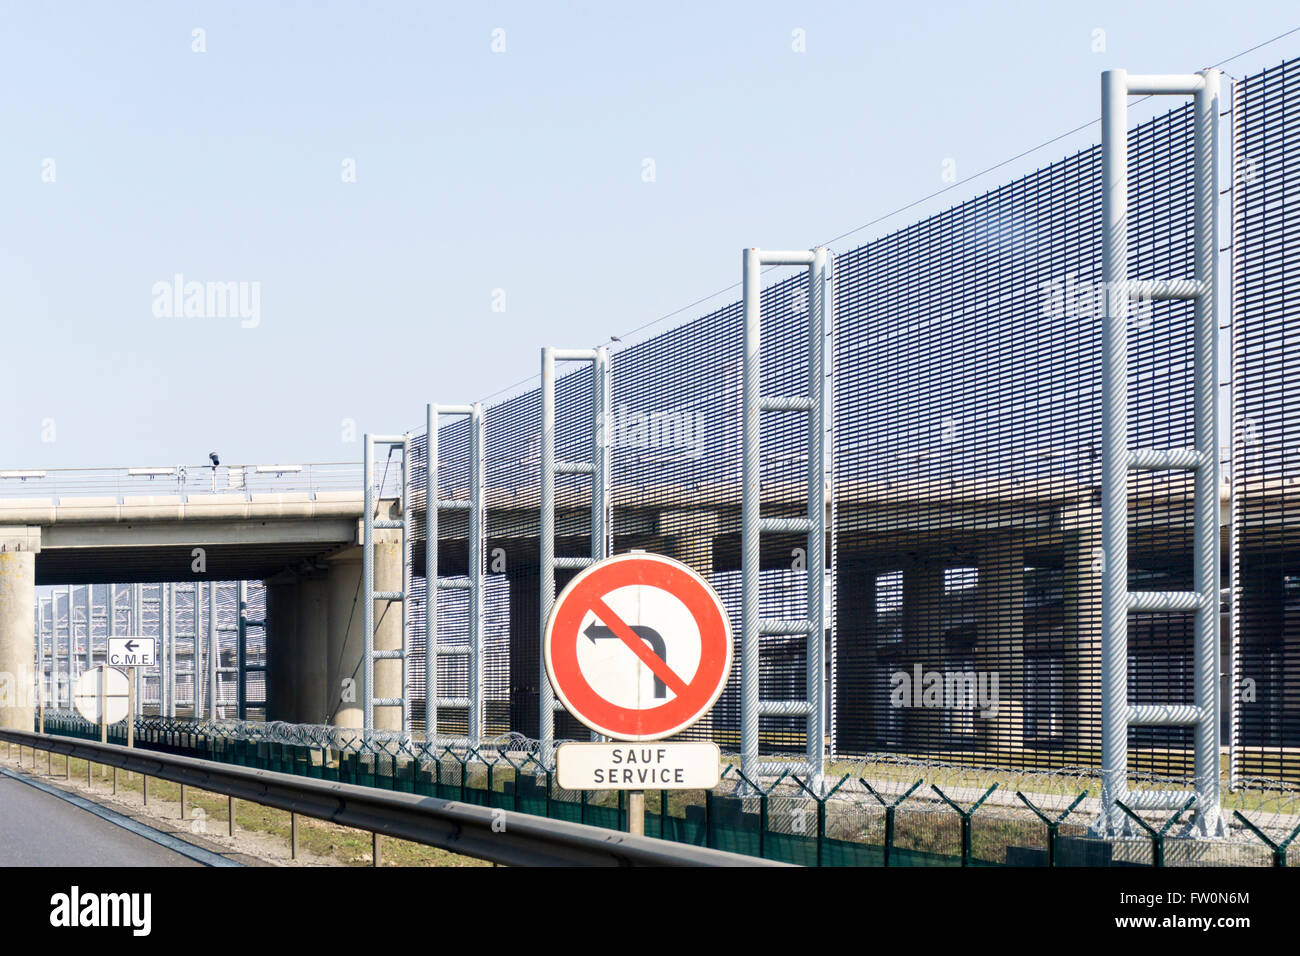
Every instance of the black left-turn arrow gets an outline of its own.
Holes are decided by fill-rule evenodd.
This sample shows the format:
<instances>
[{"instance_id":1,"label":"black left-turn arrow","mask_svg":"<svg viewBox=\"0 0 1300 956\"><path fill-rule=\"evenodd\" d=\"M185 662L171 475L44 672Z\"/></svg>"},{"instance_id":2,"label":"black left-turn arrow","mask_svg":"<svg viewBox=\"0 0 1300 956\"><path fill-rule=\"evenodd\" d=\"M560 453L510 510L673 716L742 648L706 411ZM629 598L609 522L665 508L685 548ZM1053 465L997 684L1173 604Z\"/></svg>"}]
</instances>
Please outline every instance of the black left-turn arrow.
<instances>
[{"instance_id":1,"label":"black left-turn arrow","mask_svg":"<svg viewBox=\"0 0 1300 956\"><path fill-rule=\"evenodd\" d=\"M650 645L651 650L667 665L666 644L662 636L651 627L634 624L631 629L637 636ZM618 635L609 628L594 621L582 632L593 644L598 640L617 639ZM659 675L654 676L654 698L661 699L666 698L666 685Z\"/></svg>"}]
</instances>

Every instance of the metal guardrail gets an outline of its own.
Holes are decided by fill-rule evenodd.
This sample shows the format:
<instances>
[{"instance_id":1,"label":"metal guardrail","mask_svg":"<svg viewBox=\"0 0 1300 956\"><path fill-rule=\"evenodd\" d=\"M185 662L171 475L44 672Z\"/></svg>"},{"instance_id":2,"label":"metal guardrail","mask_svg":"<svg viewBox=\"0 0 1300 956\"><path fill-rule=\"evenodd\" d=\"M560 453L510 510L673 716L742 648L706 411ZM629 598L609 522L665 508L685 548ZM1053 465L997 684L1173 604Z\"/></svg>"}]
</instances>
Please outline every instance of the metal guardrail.
<instances>
[{"instance_id":1,"label":"metal guardrail","mask_svg":"<svg viewBox=\"0 0 1300 956\"><path fill-rule=\"evenodd\" d=\"M373 788L325 781L88 741L15 730L0 730L0 740L39 750L85 760L371 832L433 846L501 864L527 866L780 866L774 861L686 845L522 813L409 794L379 791Z\"/></svg>"}]
</instances>

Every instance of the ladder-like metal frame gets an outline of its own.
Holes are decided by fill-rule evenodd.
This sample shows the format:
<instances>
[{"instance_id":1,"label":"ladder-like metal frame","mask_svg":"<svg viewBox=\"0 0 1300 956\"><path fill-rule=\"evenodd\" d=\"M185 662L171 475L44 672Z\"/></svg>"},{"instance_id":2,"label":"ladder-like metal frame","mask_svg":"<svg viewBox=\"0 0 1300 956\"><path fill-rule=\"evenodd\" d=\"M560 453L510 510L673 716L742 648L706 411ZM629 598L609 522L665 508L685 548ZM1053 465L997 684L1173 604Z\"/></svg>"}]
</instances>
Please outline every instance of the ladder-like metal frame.
<instances>
[{"instance_id":1,"label":"ladder-like metal frame","mask_svg":"<svg viewBox=\"0 0 1300 956\"><path fill-rule=\"evenodd\" d=\"M64 587L64 594L67 613L67 643L66 647L67 701L68 710L73 708L73 696L75 692L74 659L76 654L75 633L75 627L73 619L73 596L72 587L69 585Z\"/></svg>"},{"instance_id":2,"label":"ladder-like metal frame","mask_svg":"<svg viewBox=\"0 0 1300 956\"><path fill-rule=\"evenodd\" d=\"M400 727L403 738L409 739L411 731L411 715L407 700L410 604L413 536L409 520L412 512L410 494L411 435L374 435L367 433L364 440L363 584L363 660L364 676L363 699L363 730L366 735L374 731L374 708L399 708L401 713ZM376 445L384 445L402 448L400 487L400 519L375 517L374 450ZM403 571L401 591L376 591L374 583L374 533L375 529L400 529ZM400 647L378 651L374 647L375 625L374 606L376 601L401 604ZM378 698L374 696L374 661L393 659L401 661L401 695L394 698Z\"/></svg>"},{"instance_id":3,"label":"ladder-like metal frame","mask_svg":"<svg viewBox=\"0 0 1300 956\"><path fill-rule=\"evenodd\" d=\"M175 718L177 703L177 676L189 676L191 680L191 695L189 702L192 717L199 719L201 712L201 683L199 678L201 657L201 644L200 633L202 617L201 582L195 581L187 585L178 582L171 585L167 605L167 623L170 636L166 649L168 669L169 698L167 704L167 715ZM190 669L183 671L178 669L176 661L176 642L178 635L176 620L177 596L183 593L192 594L193 622L194 630L191 636Z\"/></svg>"},{"instance_id":4,"label":"ladder-like metal frame","mask_svg":"<svg viewBox=\"0 0 1300 956\"><path fill-rule=\"evenodd\" d=\"M540 641L544 641L546 627L556 599L555 574L557 570L581 570L612 554L612 522L610 518L610 439L609 432L610 390L609 353L607 348L567 350L547 346L541 349L540 546ZM555 457L555 408L556 362L588 362L592 364L593 416L592 457L587 461L557 461ZM592 478L590 556L557 556L555 552L555 483L557 474L585 474ZM539 738L542 743L542 761L550 766L554 752L554 712L563 708L555 698L539 642Z\"/></svg>"},{"instance_id":5,"label":"ladder-like metal frame","mask_svg":"<svg viewBox=\"0 0 1300 956\"><path fill-rule=\"evenodd\" d=\"M815 790L822 787L825 749L825 701L824 656L826 507L829 477L825 458L827 317L830 313L830 256L825 246L806 251L766 251L751 247L743 251L744 358L743 375L741 710L742 772L753 781L762 773L791 771L790 763L760 763L760 716L803 716L806 721L806 764L803 770ZM762 394L761 361L761 277L763 265L808 267L808 394L770 397ZM808 419L808 470L807 515L799 519L761 516L761 415L763 411L804 412ZM799 619L766 619L760 615L761 533L806 533L807 613ZM806 696L804 700L760 700L760 660L762 636L801 635L806 638Z\"/></svg>"},{"instance_id":6,"label":"ladder-like metal frame","mask_svg":"<svg viewBox=\"0 0 1300 956\"><path fill-rule=\"evenodd\" d=\"M207 711L209 719L215 721L219 716L219 686L218 682L219 654L217 618L218 614L217 589L215 581L207 581L208 597L207 658Z\"/></svg>"},{"instance_id":7,"label":"ladder-like metal frame","mask_svg":"<svg viewBox=\"0 0 1300 956\"><path fill-rule=\"evenodd\" d=\"M234 582L233 610L233 624L219 625L219 594L217 581L208 581L210 618L209 622L210 684L209 712L212 719L219 719L219 674L229 675L235 691L234 711L238 719L242 719L246 708L246 676L245 654L246 630L248 625L262 623L246 621L246 584L243 580ZM224 665L220 663L219 636L223 633L235 634L234 664ZM265 669L257 666L251 669L255 671Z\"/></svg>"},{"instance_id":8,"label":"ladder-like metal frame","mask_svg":"<svg viewBox=\"0 0 1300 956\"><path fill-rule=\"evenodd\" d=\"M426 672L425 737L429 742L437 739L439 707L467 709L467 736L471 745L477 745L483 738L483 580L486 526L484 511L484 413L480 402L467 405L428 405L426 411L427 422L426 475ZM444 415L465 417L469 423L468 499L442 499L439 481L439 418ZM466 578L443 578L439 573L439 517L442 510L466 511L468 515L467 545L468 561ZM439 590L464 590L468 592L468 630L466 644L443 645L439 643L437 598ZM467 698L439 697L437 674L438 657L451 655L468 656Z\"/></svg>"},{"instance_id":9,"label":"ladder-like metal frame","mask_svg":"<svg viewBox=\"0 0 1300 956\"><path fill-rule=\"evenodd\" d=\"M1109 836L1127 832L1128 825L1116 805L1119 800L1134 809L1177 809L1195 795L1192 829L1201 836L1222 836L1219 771L1219 455L1217 409L1218 371L1218 170L1219 71L1211 69L1188 75L1131 75L1121 69L1102 73L1102 185L1103 275L1109 305L1103 331L1102 512L1102 644L1103 692L1102 813L1092 828ZM1191 279L1128 280L1127 97L1132 94L1194 96L1194 274ZM1127 325L1129 299L1191 299L1194 303L1194 448L1134 449L1128 448ZM1184 471L1194 473L1194 553L1193 590L1186 592L1128 592L1128 471ZM1194 702L1190 704L1129 704L1127 631L1129 612L1194 612ZM1128 730L1134 726L1194 727L1194 792L1128 790Z\"/></svg>"},{"instance_id":10,"label":"ladder-like metal frame","mask_svg":"<svg viewBox=\"0 0 1300 956\"><path fill-rule=\"evenodd\" d=\"M44 649L45 635L45 611L48 602L44 596L36 601L36 661L37 665L36 676L36 690L38 707L44 708L47 699L45 671L46 666Z\"/></svg>"},{"instance_id":11,"label":"ladder-like metal frame","mask_svg":"<svg viewBox=\"0 0 1300 956\"><path fill-rule=\"evenodd\" d=\"M247 665L246 628L262 625L266 622L247 618L247 582L236 582L236 624L216 626L217 582L195 581L191 583L160 583L155 597L147 596L142 584L106 584L104 602L97 602L93 586L69 586L41 598L36 606L37 667L39 693L45 705L56 709L67 704L60 692L59 601L63 600L71 612L81 608L88 622L85 667L95 667L95 644L114 637L135 636L158 642L158 667L158 715L176 717L178 676L189 676L193 680L191 697L187 702L195 719L217 719L221 712L213 707L218 698L212 682L213 674L235 674L238 717L246 719L248 674L265 671L265 665ZM193 595L195 619L190 670L177 668L177 596L183 592ZM236 633L236 664L222 667L215 637L221 633ZM144 615L148 606L158 607L157 634L145 632ZM76 671L71 653L63 673L69 686ZM81 623L74 618L68 622L71 630L69 647L75 652L76 624ZM146 679L143 667L131 670L133 682ZM203 610L205 587L208 605L206 631ZM118 611L126 616L125 631L119 626ZM143 692L136 697L141 711L146 702ZM87 588L80 603L76 599L79 587ZM199 675L207 673L206 688Z\"/></svg>"},{"instance_id":12,"label":"ladder-like metal frame","mask_svg":"<svg viewBox=\"0 0 1300 956\"><path fill-rule=\"evenodd\" d=\"M265 663L251 666L248 662L247 631L249 627L259 627L265 634L266 619L249 619L248 614L248 589L246 581L238 581L236 600L237 624L236 667L238 672L237 689L237 711L238 719L247 720L248 696L248 678L251 673L265 673L266 669Z\"/></svg>"},{"instance_id":13,"label":"ladder-like metal frame","mask_svg":"<svg viewBox=\"0 0 1300 956\"><path fill-rule=\"evenodd\" d=\"M164 639L161 651L161 658L163 669L163 681L160 693L159 712L160 716L175 717L175 707L176 676L175 669L175 583L164 583L163 588L163 605L160 614Z\"/></svg>"}]
</instances>

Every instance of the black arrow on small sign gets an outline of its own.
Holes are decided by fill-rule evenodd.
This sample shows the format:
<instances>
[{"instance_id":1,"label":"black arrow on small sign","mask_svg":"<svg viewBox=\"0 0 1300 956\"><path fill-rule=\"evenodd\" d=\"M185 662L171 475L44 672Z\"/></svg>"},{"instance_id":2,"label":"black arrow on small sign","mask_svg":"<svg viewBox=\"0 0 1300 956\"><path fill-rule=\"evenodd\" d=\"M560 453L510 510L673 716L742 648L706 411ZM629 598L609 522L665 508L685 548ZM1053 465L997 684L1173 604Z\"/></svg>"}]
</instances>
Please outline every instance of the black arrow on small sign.
<instances>
[{"instance_id":1,"label":"black arrow on small sign","mask_svg":"<svg viewBox=\"0 0 1300 956\"><path fill-rule=\"evenodd\" d=\"M130 653L134 653L137 646L137 642L133 641L128 641L125 645L126 650Z\"/></svg>"},{"instance_id":2,"label":"black arrow on small sign","mask_svg":"<svg viewBox=\"0 0 1300 956\"><path fill-rule=\"evenodd\" d=\"M634 625L630 628L637 636L650 645L651 650L667 665L666 645L662 636L652 628L640 625ZM597 640L611 639L617 639L618 635L609 628L594 621L582 632L594 645ZM654 695L656 699L666 698L666 687L662 679L656 675L654 679Z\"/></svg>"}]
</instances>

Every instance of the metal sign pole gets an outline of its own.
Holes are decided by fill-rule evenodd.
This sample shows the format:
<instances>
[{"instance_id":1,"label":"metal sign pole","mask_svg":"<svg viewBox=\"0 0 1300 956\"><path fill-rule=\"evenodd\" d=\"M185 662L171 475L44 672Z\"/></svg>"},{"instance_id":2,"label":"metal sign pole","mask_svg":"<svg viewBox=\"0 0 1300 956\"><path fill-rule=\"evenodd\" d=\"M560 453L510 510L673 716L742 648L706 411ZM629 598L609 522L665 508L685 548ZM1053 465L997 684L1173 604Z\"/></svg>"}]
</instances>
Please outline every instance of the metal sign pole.
<instances>
[{"instance_id":1,"label":"metal sign pole","mask_svg":"<svg viewBox=\"0 0 1300 956\"><path fill-rule=\"evenodd\" d=\"M645 792L641 790L628 791L627 799L628 815L628 833L636 835L644 835Z\"/></svg>"},{"instance_id":2,"label":"metal sign pole","mask_svg":"<svg viewBox=\"0 0 1300 956\"><path fill-rule=\"evenodd\" d=\"M100 669L98 676L98 698L100 733L100 743L107 743L107 721L106 692L107 670L106 666Z\"/></svg>"}]
</instances>

